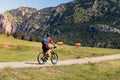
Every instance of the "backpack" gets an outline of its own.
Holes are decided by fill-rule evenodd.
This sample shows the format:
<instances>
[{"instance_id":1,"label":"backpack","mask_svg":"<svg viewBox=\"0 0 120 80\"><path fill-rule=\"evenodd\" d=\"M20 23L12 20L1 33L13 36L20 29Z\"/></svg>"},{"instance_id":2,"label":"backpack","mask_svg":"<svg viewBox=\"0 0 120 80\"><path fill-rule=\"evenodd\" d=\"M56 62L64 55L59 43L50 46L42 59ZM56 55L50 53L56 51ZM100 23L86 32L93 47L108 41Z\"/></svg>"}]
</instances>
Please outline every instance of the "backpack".
<instances>
[{"instance_id":1,"label":"backpack","mask_svg":"<svg viewBox=\"0 0 120 80\"><path fill-rule=\"evenodd\" d=\"M46 37L42 39L42 44L48 44L48 38Z\"/></svg>"}]
</instances>

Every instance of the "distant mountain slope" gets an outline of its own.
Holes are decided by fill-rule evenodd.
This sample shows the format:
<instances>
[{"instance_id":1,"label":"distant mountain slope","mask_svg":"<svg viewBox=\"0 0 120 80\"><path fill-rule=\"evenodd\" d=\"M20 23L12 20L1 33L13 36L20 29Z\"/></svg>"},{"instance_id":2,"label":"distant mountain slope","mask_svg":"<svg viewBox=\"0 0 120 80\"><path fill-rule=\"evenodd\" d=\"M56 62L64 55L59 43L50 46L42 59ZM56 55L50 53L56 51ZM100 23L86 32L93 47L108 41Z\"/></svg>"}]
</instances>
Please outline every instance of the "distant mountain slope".
<instances>
[{"instance_id":1,"label":"distant mountain slope","mask_svg":"<svg viewBox=\"0 0 120 80\"><path fill-rule=\"evenodd\" d=\"M14 22L11 22L12 25L15 24L17 25L15 27L11 26L13 31L14 28L14 31L12 32L9 31L9 33L13 35L14 37L23 39L30 40L40 41L44 34L44 33L49 32L52 34L56 42L57 41L64 41L64 43L72 45L77 42L81 42L83 46L90 46L105 47L120 48L120 1L118 0L73 0L72 2L61 4L55 7L51 7L42 9L43 10L38 10L33 8L23 7L16 9L8 11L6 12L10 15L15 19ZM4 30L3 33L5 30L2 19L4 17L1 17L1 26L0 25L1 30ZM2 14L3 16L5 15L3 14Z\"/></svg>"}]
</instances>

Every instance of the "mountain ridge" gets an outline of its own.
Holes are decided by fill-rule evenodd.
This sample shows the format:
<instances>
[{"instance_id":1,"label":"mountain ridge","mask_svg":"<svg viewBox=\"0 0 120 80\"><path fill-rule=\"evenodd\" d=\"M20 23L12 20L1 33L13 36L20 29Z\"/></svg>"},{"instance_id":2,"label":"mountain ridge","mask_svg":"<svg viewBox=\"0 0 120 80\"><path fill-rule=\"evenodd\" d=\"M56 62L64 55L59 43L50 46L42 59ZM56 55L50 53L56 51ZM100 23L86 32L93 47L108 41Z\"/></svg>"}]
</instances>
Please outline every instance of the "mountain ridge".
<instances>
[{"instance_id":1,"label":"mountain ridge","mask_svg":"<svg viewBox=\"0 0 120 80\"><path fill-rule=\"evenodd\" d=\"M81 42L83 46L87 46L106 47L115 47L119 48L120 46L120 37L119 39L120 33L120 23L119 25L120 19L119 20L120 10L120 1L116 0L105 0L107 1L101 0L74 0L72 1L67 3L61 4L55 7L50 7L39 10L38 10L34 8L23 7L15 9L8 11L7 12L14 17L17 22L11 22L17 25L14 28L15 31L11 33L10 31L4 33L9 33L13 35L14 37L23 39L37 41L41 41L41 39L46 32L52 33L50 34L55 36L52 37L55 38L55 41L63 41L68 44L74 45L75 42ZM100 34L104 35L105 38L103 38L102 37ZM0 26L0 27L3 31L3 26ZM109 40L105 40L106 37ZM115 37L117 37L116 34L118 35L118 38ZM101 38L103 39L104 40L99 39ZM0 22L3 23L1 20ZM96 26L99 25L100 27ZM95 27L92 26L94 25ZM74 40L73 38L74 36Z\"/></svg>"}]
</instances>

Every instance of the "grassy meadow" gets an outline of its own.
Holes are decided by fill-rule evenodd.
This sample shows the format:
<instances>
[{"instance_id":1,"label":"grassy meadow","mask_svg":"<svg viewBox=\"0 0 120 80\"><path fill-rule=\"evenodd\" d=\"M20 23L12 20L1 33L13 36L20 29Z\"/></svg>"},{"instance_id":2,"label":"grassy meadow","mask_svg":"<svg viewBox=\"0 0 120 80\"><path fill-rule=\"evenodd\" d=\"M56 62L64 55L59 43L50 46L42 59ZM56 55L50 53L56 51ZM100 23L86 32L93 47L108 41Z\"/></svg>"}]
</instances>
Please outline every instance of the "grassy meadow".
<instances>
[{"instance_id":1,"label":"grassy meadow","mask_svg":"<svg viewBox=\"0 0 120 80\"><path fill-rule=\"evenodd\" d=\"M106 61L98 63L93 63L77 65L63 66L58 66L46 67L34 68L20 69L16 69L6 68L2 70L0 70L0 80L120 80L120 60L115 60L113 61Z\"/></svg>"},{"instance_id":2,"label":"grassy meadow","mask_svg":"<svg viewBox=\"0 0 120 80\"><path fill-rule=\"evenodd\" d=\"M10 37L4 35L0 35L0 62L4 62L19 61L37 61L36 58L39 51L41 52L42 51L41 47L41 43L39 42L33 42L22 40L16 39L10 36ZM84 47L78 47L72 46L65 45L61 46L58 46L57 49L54 50L58 53L59 57L59 60L70 59L77 59L86 57L90 57L101 56L105 55L118 54L120 53L120 49L114 49L100 48Z\"/></svg>"},{"instance_id":3,"label":"grassy meadow","mask_svg":"<svg viewBox=\"0 0 120 80\"><path fill-rule=\"evenodd\" d=\"M116 60L112 61L106 61L98 63L93 63L83 64L77 65L79 64L67 66L56 66L48 67L32 68L28 68L12 69L8 67L0 70L0 80L120 80L120 60ZM42 51L40 42L33 42L16 39L10 36L10 37L4 35L0 35L0 62L4 62L21 61L37 61L36 58L39 51ZM105 48L79 47L72 46L66 45L62 45L64 46L58 46L58 48L54 50L58 53L59 57L59 60L70 59L77 59L87 57L103 56L104 55L118 54L120 53L120 49L109 49Z\"/></svg>"}]
</instances>

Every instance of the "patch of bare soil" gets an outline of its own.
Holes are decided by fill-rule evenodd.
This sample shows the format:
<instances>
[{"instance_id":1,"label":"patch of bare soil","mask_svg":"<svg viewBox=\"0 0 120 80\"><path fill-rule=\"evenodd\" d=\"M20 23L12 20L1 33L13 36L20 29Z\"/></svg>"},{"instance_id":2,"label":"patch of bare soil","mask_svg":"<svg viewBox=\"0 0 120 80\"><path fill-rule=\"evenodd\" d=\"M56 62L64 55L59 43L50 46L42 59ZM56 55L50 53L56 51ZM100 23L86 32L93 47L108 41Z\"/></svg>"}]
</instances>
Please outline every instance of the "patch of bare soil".
<instances>
[{"instance_id":1,"label":"patch of bare soil","mask_svg":"<svg viewBox=\"0 0 120 80\"><path fill-rule=\"evenodd\" d=\"M0 44L0 48L5 49L12 49L16 50L20 48L19 47L18 45L14 45L4 44Z\"/></svg>"}]
</instances>

